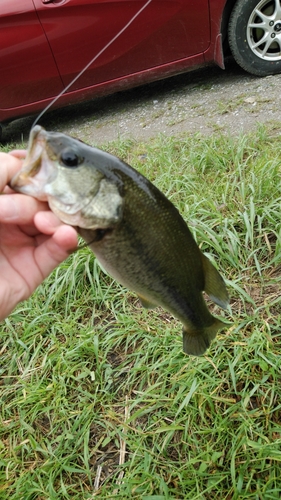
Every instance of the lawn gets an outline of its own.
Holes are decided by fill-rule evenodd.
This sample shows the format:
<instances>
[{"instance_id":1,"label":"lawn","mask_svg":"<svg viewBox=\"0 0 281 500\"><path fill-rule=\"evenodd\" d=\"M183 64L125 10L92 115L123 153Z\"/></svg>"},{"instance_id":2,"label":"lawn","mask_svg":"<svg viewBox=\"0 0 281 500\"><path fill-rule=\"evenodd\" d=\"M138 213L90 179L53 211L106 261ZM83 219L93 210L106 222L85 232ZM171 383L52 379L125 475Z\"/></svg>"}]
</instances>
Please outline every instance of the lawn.
<instances>
[{"instance_id":1,"label":"lawn","mask_svg":"<svg viewBox=\"0 0 281 500\"><path fill-rule=\"evenodd\" d=\"M225 278L230 296L231 312L226 312L207 302L214 314L231 323L228 329L220 332L205 355L199 358L189 357L182 352L181 324L160 308L151 311L142 308L135 294L123 288L101 270L93 254L86 248L74 254L49 277L27 302L21 304L0 327L0 392L1 406L0 429L0 498L4 500L107 499L164 500L168 499L217 500L249 499L272 500L281 498L281 313L280 283L281 279L281 196L280 167L281 150L280 131L261 127L255 133L233 138L215 132L213 136L160 137L148 143L122 141L106 144L103 148L128 162L155 183L177 207L188 224L198 243Z\"/></svg>"}]
</instances>

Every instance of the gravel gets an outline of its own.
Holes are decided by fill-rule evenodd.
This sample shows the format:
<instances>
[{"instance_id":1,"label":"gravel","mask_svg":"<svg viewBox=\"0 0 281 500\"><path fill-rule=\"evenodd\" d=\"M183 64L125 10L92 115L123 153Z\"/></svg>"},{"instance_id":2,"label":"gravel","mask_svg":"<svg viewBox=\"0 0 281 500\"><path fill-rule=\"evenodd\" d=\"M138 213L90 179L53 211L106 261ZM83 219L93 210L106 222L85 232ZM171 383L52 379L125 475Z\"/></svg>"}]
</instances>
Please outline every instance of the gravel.
<instances>
[{"instance_id":1,"label":"gravel","mask_svg":"<svg viewBox=\"0 0 281 500\"><path fill-rule=\"evenodd\" d=\"M259 78L246 73L231 60L227 62L225 72L217 67L208 67L144 86L93 100L89 102L49 112L40 120L40 124L49 130L57 130L74 136L97 146L119 138L146 141L160 134L172 135L201 133L208 134L221 131L235 135L253 130L260 124L265 124L275 130L280 128L280 93L281 75ZM11 122L4 130L3 138L5 142L26 141L34 118L30 117Z\"/></svg>"}]
</instances>

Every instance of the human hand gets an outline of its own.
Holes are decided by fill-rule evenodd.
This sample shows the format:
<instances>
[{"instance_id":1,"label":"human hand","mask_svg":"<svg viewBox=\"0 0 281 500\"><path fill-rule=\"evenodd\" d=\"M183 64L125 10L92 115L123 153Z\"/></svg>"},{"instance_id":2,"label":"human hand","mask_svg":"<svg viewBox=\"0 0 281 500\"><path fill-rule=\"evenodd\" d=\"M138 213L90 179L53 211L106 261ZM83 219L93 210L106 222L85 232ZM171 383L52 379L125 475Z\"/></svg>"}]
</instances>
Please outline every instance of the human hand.
<instances>
[{"instance_id":1,"label":"human hand","mask_svg":"<svg viewBox=\"0 0 281 500\"><path fill-rule=\"evenodd\" d=\"M51 273L54 268L69 256L70 251L77 247L77 234L74 228L61 223L57 217L50 211L47 203L39 201L31 197L13 192L7 185L22 165L21 159L25 157L26 152L22 149L8 153L0 153L0 320L4 319L14 308L18 303L28 298L43 280Z\"/></svg>"}]
</instances>

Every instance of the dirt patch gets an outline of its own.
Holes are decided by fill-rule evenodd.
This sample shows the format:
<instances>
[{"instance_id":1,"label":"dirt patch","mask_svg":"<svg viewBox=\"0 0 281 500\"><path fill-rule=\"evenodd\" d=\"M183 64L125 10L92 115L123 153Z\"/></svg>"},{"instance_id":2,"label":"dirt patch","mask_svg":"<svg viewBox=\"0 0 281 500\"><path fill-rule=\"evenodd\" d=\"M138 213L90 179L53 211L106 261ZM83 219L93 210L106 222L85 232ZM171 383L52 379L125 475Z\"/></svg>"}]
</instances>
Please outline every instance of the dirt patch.
<instances>
[{"instance_id":1,"label":"dirt patch","mask_svg":"<svg viewBox=\"0 0 281 500\"><path fill-rule=\"evenodd\" d=\"M260 124L266 124L275 129L280 130L281 75L259 78L246 73L231 60L227 62L225 71L215 67L205 68L127 91L122 92L85 103L49 112L39 121L46 129L60 131L82 139L91 144L99 145L119 138L145 141L161 133L169 136L185 133L197 133L210 134L217 130L236 135L254 129ZM4 142L17 142L27 140L34 116L12 122L5 128L3 136Z\"/></svg>"}]
</instances>

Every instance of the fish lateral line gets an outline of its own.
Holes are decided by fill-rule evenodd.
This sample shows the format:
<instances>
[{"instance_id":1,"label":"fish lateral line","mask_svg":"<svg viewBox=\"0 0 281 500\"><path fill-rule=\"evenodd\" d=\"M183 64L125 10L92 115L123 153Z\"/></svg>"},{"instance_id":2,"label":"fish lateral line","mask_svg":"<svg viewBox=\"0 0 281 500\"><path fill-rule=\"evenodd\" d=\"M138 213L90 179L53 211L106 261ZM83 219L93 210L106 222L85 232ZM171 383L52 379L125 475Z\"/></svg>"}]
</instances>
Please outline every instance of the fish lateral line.
<instances>
[{"instance_id":1,"label":"fish lateral line","mask_svg":"<svg viewBox=\"0 0 281 500\"><path fill-rule=\"evenodd\" d=\"M212 316L202 295L203 290L219 305L227 307L229 301L224 280L214 266L199 248L185 221L171 201L146 178L140 174L136 175L135 169L112 155L102 153L100 160L96 165L97 153L95 148L88 147L93 156L86 157L85 165L73 168L62 168L59 161L60 153L65 147L76 143L74 139L64 134L48 132L38 125L31 132L27 159L27 163L23 168L32 170L32 165L40 154L46 169L29 190L22 183L18 183L19 172L12 180L11 185L15 190L38 198L37 194L46 194L52 211L65 223L73 226L84 240L85 244L72 249L69 253L74 253L83 248L90 247L104 270L118 282L138 295L144 307L160 306L169 312L183 324L183 349L185 353L197 356L203 355L218 331L229 326L221 320ZM116 218L116 210L119 206L118 178L125 186L125 201L122 210L122 218ZM109 171L110 176L114 173L114 184L116 189L112 191L112 181L101 190L100 185L104 178L97 174L96 170L105 174ZM93 199L93 208L89 209L89 199ZM53 168L57 169L59 175L53 176ZM84 150L86 146L79 143L79 148ZM114 157L113 165L107 159ZM76 208L69 213L68 206ZM163 243L159 251L159 240ZM148 227L147 219L151 221Z\"/></svg>"}]
</instances>

